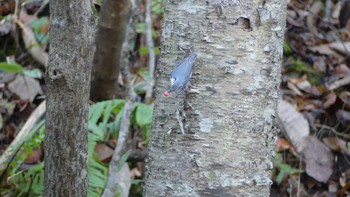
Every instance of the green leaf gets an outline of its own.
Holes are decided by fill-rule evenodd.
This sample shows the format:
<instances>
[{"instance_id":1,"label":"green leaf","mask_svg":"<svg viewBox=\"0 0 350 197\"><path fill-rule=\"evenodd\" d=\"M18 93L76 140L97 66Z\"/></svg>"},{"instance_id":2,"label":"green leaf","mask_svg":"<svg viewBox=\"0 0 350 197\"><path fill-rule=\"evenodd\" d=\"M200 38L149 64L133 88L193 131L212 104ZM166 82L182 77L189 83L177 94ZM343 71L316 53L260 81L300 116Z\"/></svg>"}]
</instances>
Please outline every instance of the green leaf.
<instances>
[{"instance_id":1,"label":"green leaf","mask_svg":"<svg viewBox=\"0 0 350 197\"><path fill-rule=\"evenodd\" d=\"M41 77L42 79L42 75L40 70L39 69L35 69L31 70L24 69L20 71L21 74L27 76L34 78L40 79Z\"/></svg>"},{"instance_id":2,"label":"green leaf","mask_svg":"<svg viewBox=\"0 0 350 197\"><path fill-rule=\"evenodd\" d=\"M276 182L279 184L281 184L285 177L289 175L289 176L294 174L298 174L303 172L303 170L301 169L294 168L287 164L282 161L282 157L281 154L277 154L275 157L274 161L274 165L275 169L278 169L279 171L276 178Z\"/></svg>"},{"instance_id":3,"label":"green leaf","mask_svg":"<svg viewBox=\"0 0 350 197\"><path fill-rule=\"evenodd\" d=\"M20 72L23 68L22 65L18 64L14 62L9 63L5 62L0 62L0 70L2 70L8 72L12 72L16 73Z\"/></svg>"},{"instance_id":4,"label":"green leaf","mask_svg":"<svg viewBox=\"0 0 350 197\"><path fill-rule=\"evenodd\" d=\"M141 47L139 50L139 54L142 55L148 54L149 52L149 51L148 47ZM160 53L160 51L158 47L155 47L154 49L155 55L159 55Z\"/></svg>"},{"instance_id":5,"label":"green leaf","mask_svg":"<svg viewBox=\"0 0 350 197\"><path fill-rule=\"evenodd\" d=\"M137 124L141 127L143 127L152 123L153 107L149 105L141 104L137 107L136 116L136 120Z\"/></svg>"},{"instance_id":6,"label":"green leaf","mask_svg":"<svg viewBox=\"0 0 350 197\"><path fill-rule=\"evenodd\" d=\"M136 26L136 31L137 33L141 33L145 34L146 32L146 23L142 22L143 23L137 23Z\"/></svg>"},{"instance_id":7,"label":"green leaf","mask_svg":"<svg viewBox=\"0 0 350 197\"><path fill-rule=\"evenodd\" d=\"M290 46L288 42L286 41L285 41L283 46L283 50L286 55L292 54L293 52L293 51Z\"/></svg>"},{"instance_id":8,"label":"green leaf","mask_svg":"<svg viewBox=\"0 0 350 197\"><path fill-rule=\"evenodd\" d=\"M39 33L40 31L43 27L44 26L47 24L48 24L49 20L48 22L48 17L42 17L40 18L32 19L30 22L30 24L33 29L35 33Z\"/></svg>"},{"instance_id":9,"label":"green leaf","mask_svg":"<svg viewBox=\"0 0 350 197\"><path fill-rule=\"evenodd\" d=\"M126 162L126 161L130 154L131 150L128 150L128 151L124 153L121 157L119 161L118 170L119 172L121 170L123 166Z\"/></svg>"}]
</instances>

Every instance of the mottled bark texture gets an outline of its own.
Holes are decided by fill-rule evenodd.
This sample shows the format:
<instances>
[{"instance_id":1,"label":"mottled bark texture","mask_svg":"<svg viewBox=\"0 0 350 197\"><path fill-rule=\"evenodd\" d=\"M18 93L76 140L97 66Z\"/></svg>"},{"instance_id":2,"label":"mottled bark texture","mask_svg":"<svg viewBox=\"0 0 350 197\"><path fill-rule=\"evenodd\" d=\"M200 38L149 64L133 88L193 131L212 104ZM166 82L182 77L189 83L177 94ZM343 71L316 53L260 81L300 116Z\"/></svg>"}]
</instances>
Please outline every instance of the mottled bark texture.
<instances>
[{"instance_id":1,"label":"mottled bark texture","mask_svg":"<svg viewBox=\"0 0 350 197\"><path fill-rule=\"evenodd\" d=\"M275 0L265 1L233 1L223 0L219 1L191 0L165 0L164 7L163 35L160 61L157 71L156 98L145 187L144 193L145 197L156 196L218 196L222 197L245 196L268 196L271 183L271 177L274 140L276 133L274 123L276 103L279 96L280 72L285 24L285 15L286 1ZM192 86L190 92L163 97L162 92L170 86L169 74L174 67L185 55L182 51L195 51L198 55L191 81ZM182 136L181 129L188 133Z\"/></svg>"},{"instance_id":2,"label":"mottled bark texture","mask_svg":"<svg viewBox=\"0 0 350 197\"><path fill-rule=\"evenodd\" d=\"M44 196L55 196L76 197L87 196L88 186L87 173L87 135L88 105L91 70L91 64L94 51L94 46L93 41L94 31L92 5L90 0L82 0L78 1L66 0L50 0L50 47L48 67L46 74L47 94L46 130L45 145L45 181Z\"/></svg>"},{"instance_id":3,"label":"mottled bark texture","mask_svg":"<svg viewBox=\"0 0 350 197\"><path fill-rule=\"evenodd\" d=\"M91 91L90 89L91 96L91 100L97 101L113 99L117 89L117 85L120 66L120 62L121 52L125 36L125 32L130 14L131 10L131 4L130 0L103 0L101 8L97 34L96 37L96 52L94 56L92 72Z\"/></svg>"}]
</instances>

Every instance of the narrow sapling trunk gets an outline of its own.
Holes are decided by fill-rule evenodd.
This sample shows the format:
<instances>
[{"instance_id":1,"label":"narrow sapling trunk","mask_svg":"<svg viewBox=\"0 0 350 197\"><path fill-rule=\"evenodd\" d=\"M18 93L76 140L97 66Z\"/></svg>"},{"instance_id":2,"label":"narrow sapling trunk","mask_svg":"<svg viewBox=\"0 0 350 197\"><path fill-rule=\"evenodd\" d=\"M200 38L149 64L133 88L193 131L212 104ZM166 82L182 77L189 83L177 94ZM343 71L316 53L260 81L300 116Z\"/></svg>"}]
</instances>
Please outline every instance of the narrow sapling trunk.
<instances>
[{"instance_id":1,"label":"narrow sapling trunk","mask_svg":"<svg viewBox=\"0 0 350 197\"><path fill-rule=\"evenodd\" d=\"M121 60L121 53L129 17L131 10L131 4L130 0L122 0L118 1L114 0L103 0L101 8L100 16L96 38L96 52L94 56L92 72L91 91L91 100L97 101L113 99L117 89L117 85Z\"/></svg>"},{"instance_id":2,"label":"narrow sapling trunk","mask_svg":"<svg viewBox=\"0 0 350 197\"><path fill-rule=\"evenodd\" d=\"M87 196L88 181L87 160L88 156L87 141L88 99L89 101L90 71L94 48L93 40L94 30L92 15L92 5L90 0L81 0L77 1L65 0L50 0L50 47L48 67L46 75L47 93L46 129L45 146L45 181L44 196L53 196L78 197Z\"/></svg>"}]
</instances>

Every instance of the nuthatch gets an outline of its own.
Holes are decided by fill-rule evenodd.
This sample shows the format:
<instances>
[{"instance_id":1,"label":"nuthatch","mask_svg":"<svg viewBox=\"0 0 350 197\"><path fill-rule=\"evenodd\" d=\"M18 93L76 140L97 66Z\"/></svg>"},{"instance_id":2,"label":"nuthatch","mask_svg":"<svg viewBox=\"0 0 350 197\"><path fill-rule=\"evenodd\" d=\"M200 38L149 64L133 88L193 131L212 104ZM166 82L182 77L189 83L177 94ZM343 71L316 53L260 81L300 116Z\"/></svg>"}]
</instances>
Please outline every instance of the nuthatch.
<instances>
[{"instance_id":1,"label":"nuthatch","mask_svg":"<svg viewBox=\"0 0 350 197\"><path fill-rule=\"evenodd\" d=\"M197 56L197 54L195 53L193 53L188 56L179 64L176 67L171 73L170 76L171 85L169 90L164 92L164 96L169 96L169 93L177 90L181 90L185 89L186 85L188 82L192 74L192 70L193 64Z\"/></svg>"}]
</instances>

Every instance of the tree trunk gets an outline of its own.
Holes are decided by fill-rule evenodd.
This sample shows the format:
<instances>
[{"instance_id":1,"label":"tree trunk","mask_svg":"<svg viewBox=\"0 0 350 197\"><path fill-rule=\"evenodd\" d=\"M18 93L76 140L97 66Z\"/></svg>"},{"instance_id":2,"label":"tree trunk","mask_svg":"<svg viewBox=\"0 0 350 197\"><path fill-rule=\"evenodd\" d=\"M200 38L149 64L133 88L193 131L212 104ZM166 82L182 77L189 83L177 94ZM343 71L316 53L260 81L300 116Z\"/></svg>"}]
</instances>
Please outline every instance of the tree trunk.
<instances>
[{"instance_id":1,"label":"tree trunk","mask_svg":"<svg viewBox=\"0 0 350 197\"><path fill-rule=\"evenodd\" d=\"M112 0L103 0L101 8L99 23L96 38L96 52L94 56L92 72L91 91L91 100L97 101L113 99L117 89L117 85L120 66L120 62L121 52L124 40L126 28L131 10L131 4L130 0L124 0L120 1Z\"/></svg>"},{"instance_id":2,"label":"tree trunk","mask_svg":"<svg viewBox=\"0 0 350 197\"><path fill-rule=\"evenodd\" d=\"M273 151L276 129L274 125L275 110L279 96L280 72L285 24L285 15L286 1L273 0L269 1L203 1L178 0L176 1L165 1L164 10L162 53L157 71L156 98L154 116L146 175L145 196L192 196L269 196ZM195 51L198 55L191 81L192 87L190 92L174 94L168 97L162 96L162 92L170 86L169 75L174 66L187 55L179 51ZM184 130L186 134L182 135L180 130Z\"/></svg>"},{"instance_id":3,"label":"tree trunk","mask_svg":"<svg viewBox=\"0 0 350 197\"><path fill-rule=\"evenodd\" d=\"M88 105L91 68L91 64L94 50L93 40L94 32L92 5L90 0L70 1L72 0L50 0L50 48L48 68L46 73L47 95L46 129L45 146L45 181L44 196L87 196L88 181L87 162L87 135Z\"/></svg>"}]
</instances>

